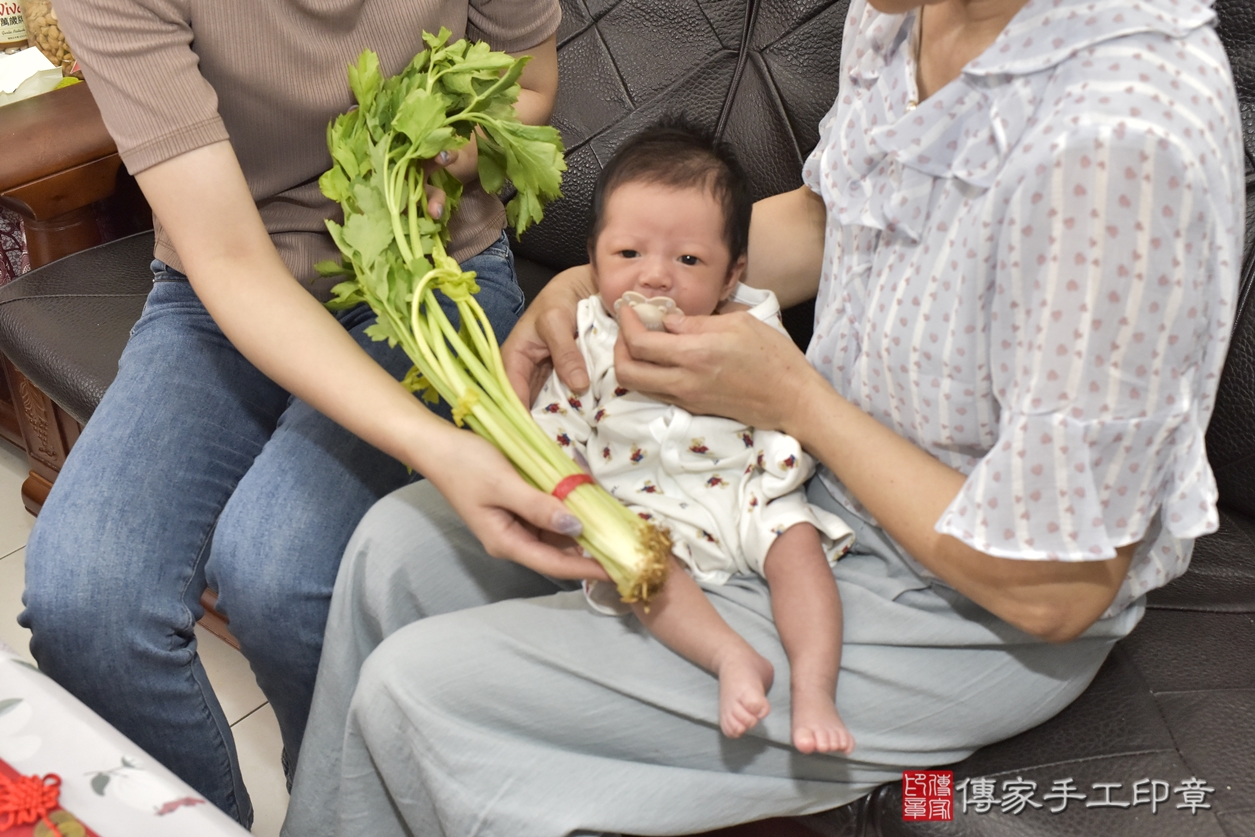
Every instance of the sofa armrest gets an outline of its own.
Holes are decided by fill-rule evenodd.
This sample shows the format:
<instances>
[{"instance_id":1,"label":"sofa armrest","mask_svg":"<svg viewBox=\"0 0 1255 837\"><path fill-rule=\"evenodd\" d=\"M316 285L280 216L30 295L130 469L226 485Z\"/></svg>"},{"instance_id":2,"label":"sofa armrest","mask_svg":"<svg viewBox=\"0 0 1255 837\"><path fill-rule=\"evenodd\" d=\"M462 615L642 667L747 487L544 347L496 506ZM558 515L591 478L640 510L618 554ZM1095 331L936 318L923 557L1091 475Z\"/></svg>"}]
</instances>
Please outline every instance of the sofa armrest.
<instances>
[{"instance_id":1,"label":"sofa armrest","mask_svg":"<svg viewBox=\"0 0 1255 837\"><path fill-rule=\"evenodd\" d=\"M102 237L92 205L117 191L121 160L86 84L77 84L0 107L0 145L20 151L0 157L0 204L23 216L32 267L40 266L70 253L101 243Z\"/></svg>"}]
</instances>

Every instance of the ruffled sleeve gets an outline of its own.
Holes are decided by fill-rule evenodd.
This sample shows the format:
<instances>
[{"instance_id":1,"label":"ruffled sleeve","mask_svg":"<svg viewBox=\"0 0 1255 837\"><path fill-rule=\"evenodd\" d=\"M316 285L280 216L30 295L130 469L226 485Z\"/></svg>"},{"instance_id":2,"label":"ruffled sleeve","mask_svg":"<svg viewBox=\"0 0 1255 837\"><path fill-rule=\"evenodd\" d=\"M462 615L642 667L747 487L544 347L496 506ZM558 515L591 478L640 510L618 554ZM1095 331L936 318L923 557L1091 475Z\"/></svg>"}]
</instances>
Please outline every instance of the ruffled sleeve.
<instances>
[{"instance_id":1,"label":"ruffled sleeve","mask_svg":"<svg viewBox=\"0 0 1255 837\"><path fill-rule=\"evenodd\" d=\"M1120 124L1082 126L1054 140L1052 162L1023 173L998 230L996 278L990 287L990 380L999 409L997 442L976 465L935 528L992 555L1028 559L1093 560L1113 557L1115 548L1142 539L1155 517L1177 539L1195 538L1217 528L1216 487L1205 456L1204 433L1228 333L1223 270L1214 265L1216 237L1233 221L1218 214L1197 159L1165 135Z\"/></svg>"}]
</instances>

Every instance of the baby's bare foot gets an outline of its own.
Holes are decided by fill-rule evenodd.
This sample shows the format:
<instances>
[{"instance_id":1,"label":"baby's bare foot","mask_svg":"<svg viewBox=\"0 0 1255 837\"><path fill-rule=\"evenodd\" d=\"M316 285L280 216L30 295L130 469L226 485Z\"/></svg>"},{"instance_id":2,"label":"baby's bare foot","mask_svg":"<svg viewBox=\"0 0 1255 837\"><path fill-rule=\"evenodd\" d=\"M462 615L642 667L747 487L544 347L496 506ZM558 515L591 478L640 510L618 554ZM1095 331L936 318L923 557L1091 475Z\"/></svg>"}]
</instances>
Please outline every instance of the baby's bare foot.
<instances>
[{"instance_id":1,"label":"baby's bare foot","mask_svg":"<svg viewBox=\"0 0 1255 837\"><path fill-rule=\"evenodd\" d=\"M729 653L717 668L720 687L720 719L722 732L730 738L737 738L753 727L770 712L770 705L766 697L774 678L774 670L770 662L748 647L742 651Z\"/></svg>"},{"instance_id":2,"label":"baby's bare foot","mask_svg":"<svg viewBox=\"0 0 1255 837\"><path fill-rule=\"evenodd\" d=\"M842 752L848 755L855 746L853 737L839 716L831 694L821 689L794 690L792 697L792 732L793 742L798 751L803 753L822 752Z\"/></svg>"}]
</instances>

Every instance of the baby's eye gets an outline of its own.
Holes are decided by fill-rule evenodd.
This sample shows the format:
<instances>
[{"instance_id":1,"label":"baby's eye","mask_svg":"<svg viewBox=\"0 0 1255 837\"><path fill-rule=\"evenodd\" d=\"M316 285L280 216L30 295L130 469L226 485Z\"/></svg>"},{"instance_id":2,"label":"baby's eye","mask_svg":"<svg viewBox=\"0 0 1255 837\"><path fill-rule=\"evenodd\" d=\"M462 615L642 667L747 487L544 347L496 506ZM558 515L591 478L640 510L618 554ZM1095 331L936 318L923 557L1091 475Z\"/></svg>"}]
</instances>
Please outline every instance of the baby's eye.
<instances>
[{"instance_id":1,"label":"baby's eye","mask_svg":"<svg viewBox=\"0 0 1255 837\"><path fill-rule=\"evenodd\" d=\"M683 255L678 259L681 263L687 266L693 266L698 265L700 260L696 256L690 255Z\"/></svg>"},{"instance_id":2,"label":"baby's eye","mask_svg":"<svg viewBox=\"0 0 1255 837\"><path fill-rule=\"evenodd\" d=\"M627 249L619 251L618 255L624 258L631 259L637 258L640 255L639 252L631 249Z\"/></svg>"}]
</instances>

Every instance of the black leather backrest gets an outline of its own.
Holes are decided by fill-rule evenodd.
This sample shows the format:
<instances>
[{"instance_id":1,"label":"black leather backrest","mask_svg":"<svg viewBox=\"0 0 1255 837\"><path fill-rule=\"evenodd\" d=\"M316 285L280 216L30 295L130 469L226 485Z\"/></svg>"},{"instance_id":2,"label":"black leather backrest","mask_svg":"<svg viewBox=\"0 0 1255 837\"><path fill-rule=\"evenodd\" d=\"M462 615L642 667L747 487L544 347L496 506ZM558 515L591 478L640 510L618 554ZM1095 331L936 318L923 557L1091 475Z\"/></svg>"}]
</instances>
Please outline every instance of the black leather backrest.
<instances>
[{"instance_id":1,"label":"black leather backrest","mask_svg":"<svg viewBox=\"0 0 1255 837\"><path fill-rule=\"evenodd\" d=\"M1241 108L1248 151L1251 147L1250 139L1255 128L1255 4L1248 0L1216 0L1214 8L1218 16L1216 30L1224 45L1232 67Z\"/></svg>"},{"instance_id":2,"label":"black leather backrest","mask_svg":"<svg viewBox=\"0 0 1255 837\"><path fill-rule=\"evenodd\" d=\"M569 169L563 183L564 198L547 208L545 222L523 236L514 248L519 254L556 270L586 261L587 219L595 178L620 141L665 113L682 113L731 142L749 174L756 199L800 186L802 163L818 140L817 123L833 102L837 89L841 36L849 0L562 0L563 20L558 33L560 86L552 122L563 134Z\"/></svg>"},{"instance_id":3,"label":"black leather backrest","mask_svg":"<svg viewBox=\"0 0 1255 837\"><path fill-rule=\"evenodd\" d=\"M1215 7L1219 17L1217 31L1225 46L1233 71L1242 113L1244 138L1247 158L1246 243L1235 327L1216 406L1207 435L1208 456L1217 480L1222 505L1231 510L1255 516L1255 314L1252 310L1251 290L1255 269L1255 170L1252 164L1255 147L1255 3L1250 0L1218 0Z\"/></svg>"}]
</instances>

